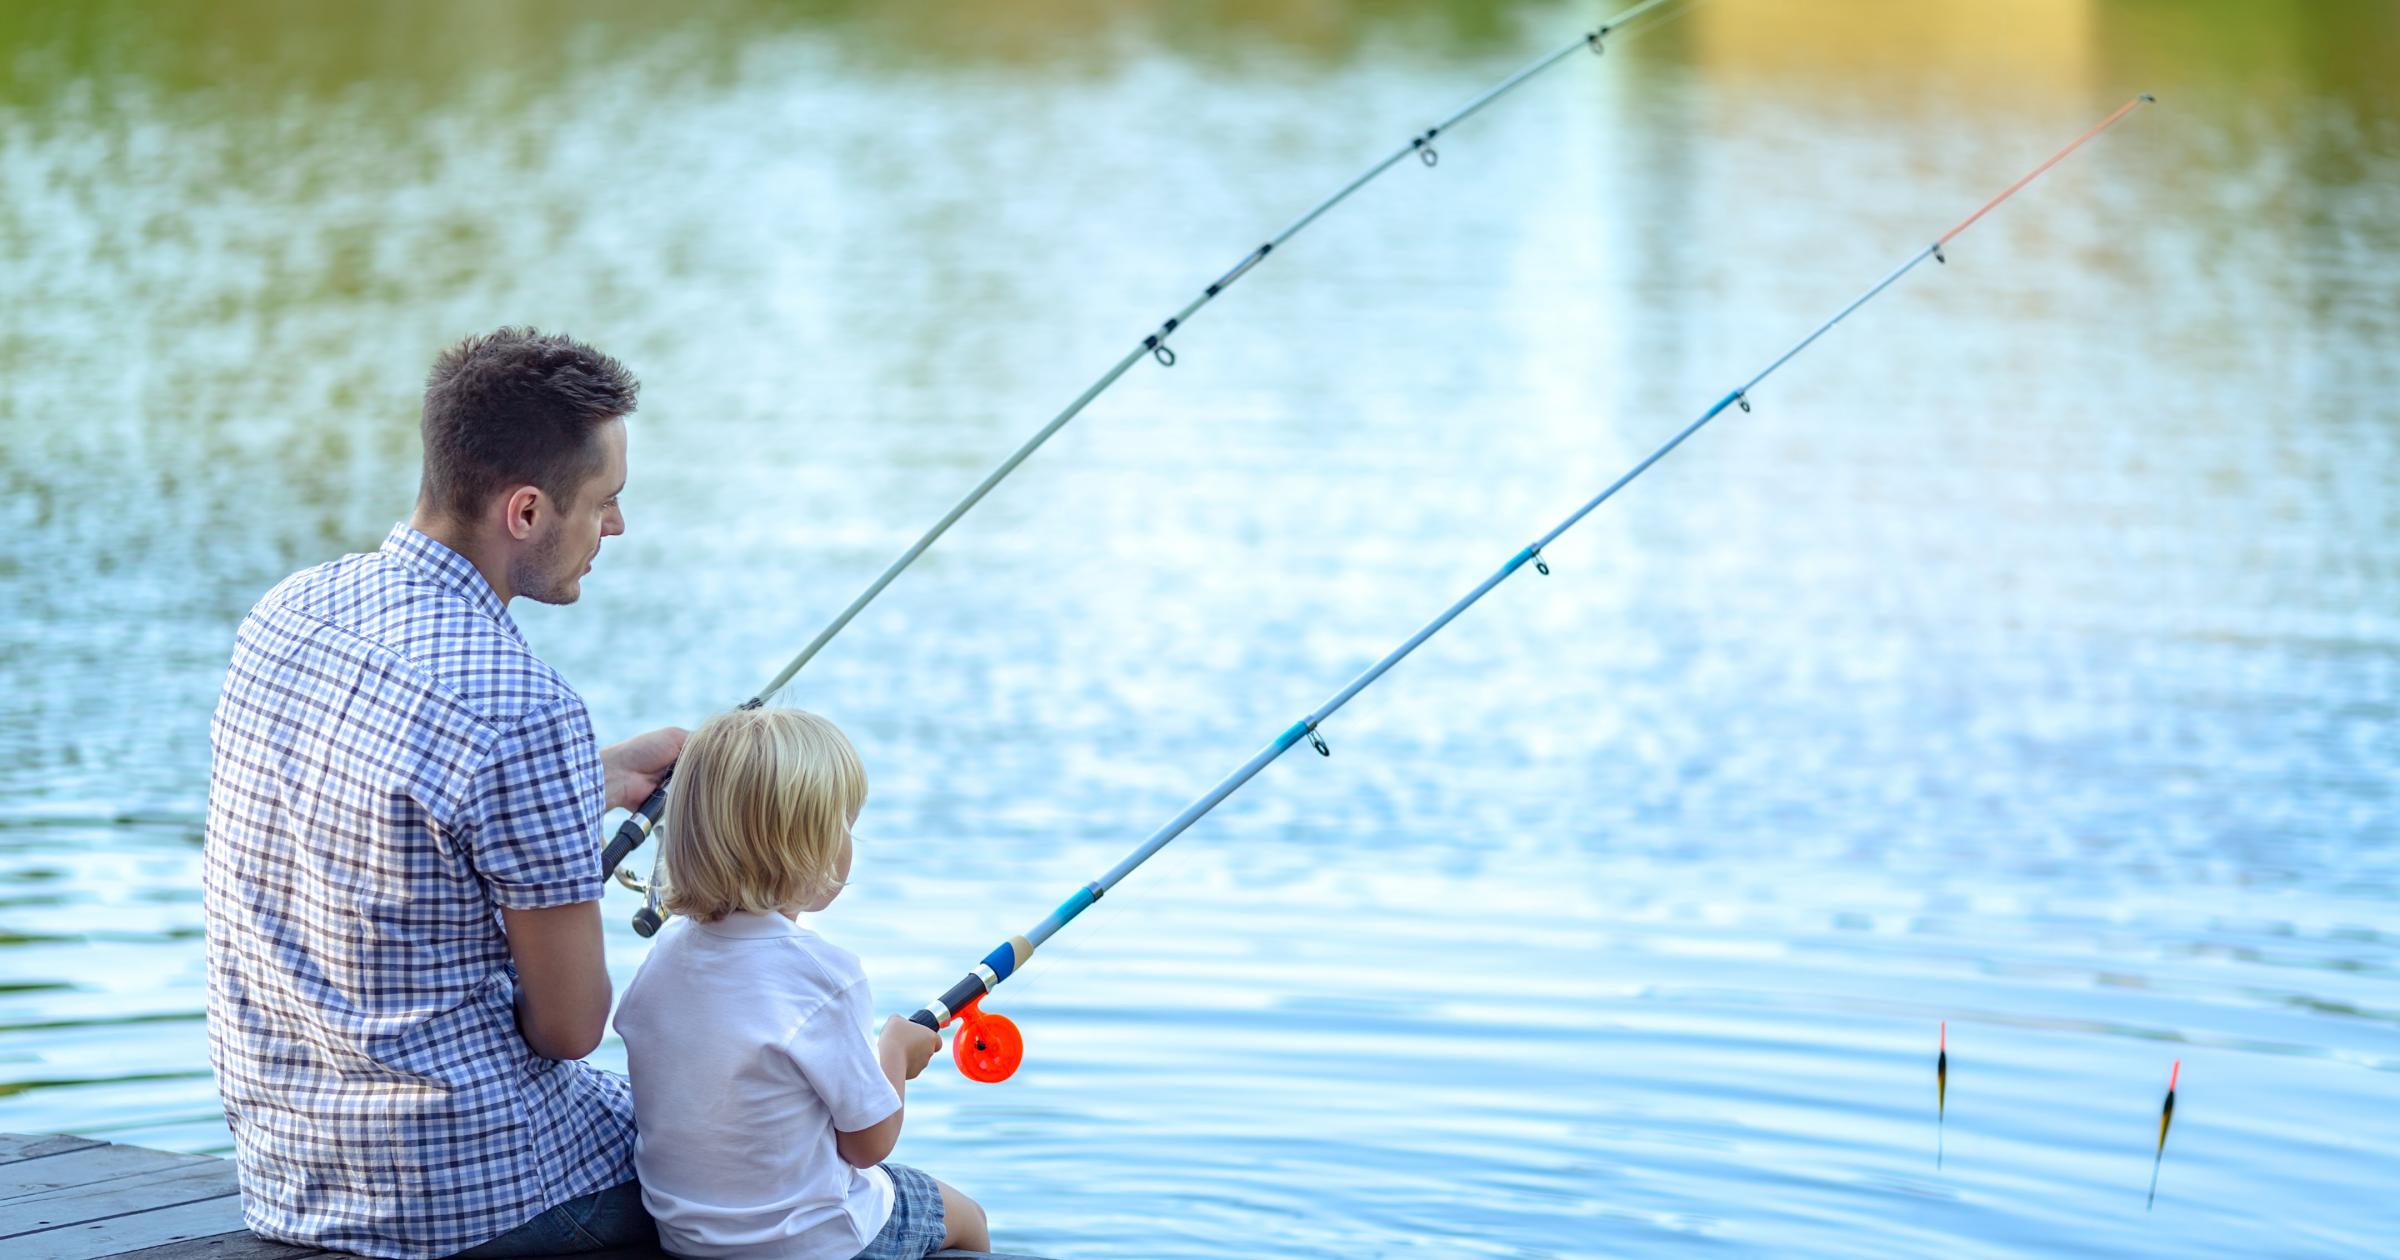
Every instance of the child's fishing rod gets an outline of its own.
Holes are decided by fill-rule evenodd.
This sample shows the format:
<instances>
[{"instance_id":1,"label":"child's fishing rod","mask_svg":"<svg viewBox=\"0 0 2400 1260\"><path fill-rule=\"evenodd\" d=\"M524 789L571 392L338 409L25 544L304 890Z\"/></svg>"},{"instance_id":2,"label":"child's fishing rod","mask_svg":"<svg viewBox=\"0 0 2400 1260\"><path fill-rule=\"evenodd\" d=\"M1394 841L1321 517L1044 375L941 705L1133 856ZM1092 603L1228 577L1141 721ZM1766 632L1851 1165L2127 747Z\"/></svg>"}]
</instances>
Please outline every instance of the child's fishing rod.
<instances>
[{"instance_id":1,"label":"child's fishing rod","mask_svg":"<svg viewBox=\"0 0 2400 1260\"><path fill-rule=\"evenodd\" d=\"M951 527L1048 440L1145 356L1171 368L1177 359L1167 339L1239 279L1328 211L1412 153L1428 168L1438 164L1437 136L1580 50L1602 54L1606 37L1638 18L1675 0L1644 0L1573 41L1521 69L1418 134L1320 202L1207 285L1200 295L1172 314L1022 444L946 512L837 615L763 689L741 707L759 707L776 694L889 585ZM618 873L620 881L647 894L646 886L618 867L647 837L663 813L668 787L664 781L621 827L604 851L602 871ZM645 937L657 929L657 908L652 898L634 921Z\"/></svg>"},{"instance_id":2,"label":"child's fishing rod","mask_svg":"<svg viewBox=\"0 0 2400 1260\"><path fill-rule=\"evenodd\" d=\"M1751 411L1750 391L1840 322L1928 258L1945 263L1944 246L2039 175L2152 97L2145 93L2129 101L1902 264L1741 385L1729 392L1664 444L1534 542L1516 552L1501 567L1304 718L1297 721L1156 832L1106 874L1079 889L1024 935L1005 940L942 996L910 1016L912 1020L936 1032L954 1020L965 1020L966 1029L953 1043L953 1054L963 1074L983 1082L1006 1079L1021 1060L1022 1040L1011 1021L979 1010L979 1000L1021 968L1038 948L1129 874L1302 739L1321 755L1331 755L1320 728L1327 718L1529 561L1543 575L1550 571L1542 550L1731 405Z\"/></svg>"}]
</instances>

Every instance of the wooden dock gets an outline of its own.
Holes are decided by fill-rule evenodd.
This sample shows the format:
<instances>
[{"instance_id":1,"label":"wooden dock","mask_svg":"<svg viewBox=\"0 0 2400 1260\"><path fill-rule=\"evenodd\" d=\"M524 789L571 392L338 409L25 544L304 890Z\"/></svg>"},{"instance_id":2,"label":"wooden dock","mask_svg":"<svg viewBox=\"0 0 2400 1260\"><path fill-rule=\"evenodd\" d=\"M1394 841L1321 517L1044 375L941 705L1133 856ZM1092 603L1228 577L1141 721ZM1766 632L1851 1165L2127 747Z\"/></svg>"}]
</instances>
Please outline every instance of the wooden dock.
<instances>
[{"instance_id":1,"label":"wooden dock","mask_svg":"<svg viewBox=\"0 0 2400 1260\"><path fill-rule=\"evenodd\" d=\"M243 1229L238 1185L233 1162L218 1157L170 1153L75 1136L0 1134L0 1254L11 1260L95 1260L102 1257L137 1257L141 1260L347 1260L343 1254L264 1241ZM622 1250L588 1254L587 1260L664 1260L664 1252ZM1032 1258L947 1251L937 1254L951 1260L1028 1260Z\"/></svg>"}]
</instances>

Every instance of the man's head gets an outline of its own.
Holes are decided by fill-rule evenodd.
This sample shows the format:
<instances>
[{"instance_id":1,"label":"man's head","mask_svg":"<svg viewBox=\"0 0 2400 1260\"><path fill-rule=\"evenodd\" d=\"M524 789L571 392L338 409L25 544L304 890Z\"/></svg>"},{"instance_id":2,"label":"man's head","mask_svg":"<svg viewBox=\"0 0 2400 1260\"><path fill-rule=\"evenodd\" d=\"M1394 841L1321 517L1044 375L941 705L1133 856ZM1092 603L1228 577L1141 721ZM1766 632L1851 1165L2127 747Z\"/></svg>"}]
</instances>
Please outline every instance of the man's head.
<instances>
[{"instance_id":1,"label":"man's head","mask_svg":"<svg viewBox=\"0 0 2400 1260\"><path fill-rule=\"evenodd\" d=\"M424 456L418 515L462 533L505 575L508 594L560 605L574 601L602 539L624 531L616 500L627 478L624 416L635 409L639 383L620 362L568 337L513 327L467 338L441 353L429 374L422 413Z\"/></svg>"}]
</instances>

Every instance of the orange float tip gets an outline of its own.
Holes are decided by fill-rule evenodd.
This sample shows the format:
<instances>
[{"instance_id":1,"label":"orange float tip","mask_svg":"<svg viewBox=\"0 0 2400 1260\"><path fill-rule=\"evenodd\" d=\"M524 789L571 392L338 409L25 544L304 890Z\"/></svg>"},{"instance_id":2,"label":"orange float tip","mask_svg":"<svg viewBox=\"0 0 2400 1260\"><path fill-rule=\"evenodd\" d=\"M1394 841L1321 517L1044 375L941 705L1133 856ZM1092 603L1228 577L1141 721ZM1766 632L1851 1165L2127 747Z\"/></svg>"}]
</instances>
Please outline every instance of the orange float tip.
<instances>
[{"instance_id":1,"label":"orange float tip","mask_svg":"<svg viewBox=\"0 0 2400 1260\"><path fill-rule=\"evenodd\" d=\"M1943 1021L1940 1026L1940 1043L1939 1048L1946 1052L1946 1021Z\"/></svg>"},{"instance_id":2,"label":"orange float tip","mask_svg":"<svg viewBox=\"0 0 2400 1260\"><path fill-rule=\"evenodd\" d=\"M2175 1062L2171 1070L2169 1093L2171 1094L2176 1090L2180 1067L2180 1059Z\"/></svg>"}]
</instances>

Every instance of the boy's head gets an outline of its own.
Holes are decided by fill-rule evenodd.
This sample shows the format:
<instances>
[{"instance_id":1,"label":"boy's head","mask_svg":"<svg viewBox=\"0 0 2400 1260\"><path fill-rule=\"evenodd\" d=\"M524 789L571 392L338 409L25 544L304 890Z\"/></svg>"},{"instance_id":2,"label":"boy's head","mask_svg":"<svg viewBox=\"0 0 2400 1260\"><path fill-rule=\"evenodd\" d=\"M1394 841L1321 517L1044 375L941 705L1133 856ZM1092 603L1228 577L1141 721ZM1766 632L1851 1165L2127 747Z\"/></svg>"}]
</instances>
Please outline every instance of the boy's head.
<instances>
[{"instance_id":1,"label":"boy's head","mask_svg":"<svg viewBox=\"0 0 2400 1260\"><path fill-rule=\"evenodd\" d=\"M732 912L783 913L822 909L839 893L851 865L850 827L867 795L866 775L851 743L828 719L791 707L732 711L709 720L688 738L675 769L662 848L667 887L662 902L670 912L701 920L717 920Z\"/></svg>"}]
</instances>

